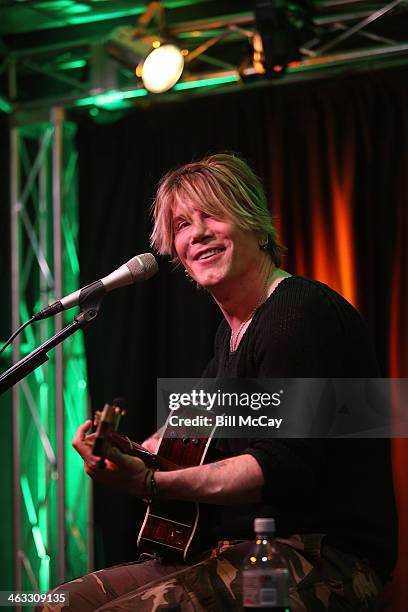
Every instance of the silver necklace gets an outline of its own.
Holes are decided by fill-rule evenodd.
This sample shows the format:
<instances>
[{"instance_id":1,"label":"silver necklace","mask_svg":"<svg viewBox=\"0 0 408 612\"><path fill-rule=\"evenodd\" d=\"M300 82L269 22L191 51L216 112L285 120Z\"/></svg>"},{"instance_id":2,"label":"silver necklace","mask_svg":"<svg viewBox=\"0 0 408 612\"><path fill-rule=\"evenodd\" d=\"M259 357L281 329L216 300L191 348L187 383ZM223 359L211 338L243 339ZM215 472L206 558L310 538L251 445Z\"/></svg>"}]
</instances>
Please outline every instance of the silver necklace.
<instances>
[{"instance_id":1,"label":"silver necklace","mask_svg":"<svg viewBox=\"0 0 408 612\"><path fill-rule=\"evenodd\" d=\"M257 310L265 300L265 296L267 292L269 274L268 272L265 282L263 290L259 299L254 308L250 313L248 317L241 323L236 333L231 330L230 341L230 353L234 352L237 348L241 334L245 326L253 317Z\"/></svg>"}]
</instances>

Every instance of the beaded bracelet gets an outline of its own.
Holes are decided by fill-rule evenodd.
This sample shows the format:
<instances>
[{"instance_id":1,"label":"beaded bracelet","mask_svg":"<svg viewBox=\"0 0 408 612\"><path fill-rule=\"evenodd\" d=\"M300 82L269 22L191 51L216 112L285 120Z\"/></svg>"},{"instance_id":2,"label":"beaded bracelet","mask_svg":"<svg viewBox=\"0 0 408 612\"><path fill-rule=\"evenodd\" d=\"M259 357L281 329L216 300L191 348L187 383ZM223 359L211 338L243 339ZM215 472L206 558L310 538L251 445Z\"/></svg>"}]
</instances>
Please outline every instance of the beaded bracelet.
<instances>
[{"instance_id":1,"label":"beaded bracelet","mask_svg":"<svg viewBox=\"0 0 408 612\"><path fill-rule=\"evenodd\" d=\"M147 469L144 476L144 487L147 493L148 492L150 488L150 491L151 493L151 485L149 488L149 486L148 482L151 477L152 471L153 470ZM147 502L150 500L151 496L146 495L145 501Z\"/></svg>"}]
</instances>

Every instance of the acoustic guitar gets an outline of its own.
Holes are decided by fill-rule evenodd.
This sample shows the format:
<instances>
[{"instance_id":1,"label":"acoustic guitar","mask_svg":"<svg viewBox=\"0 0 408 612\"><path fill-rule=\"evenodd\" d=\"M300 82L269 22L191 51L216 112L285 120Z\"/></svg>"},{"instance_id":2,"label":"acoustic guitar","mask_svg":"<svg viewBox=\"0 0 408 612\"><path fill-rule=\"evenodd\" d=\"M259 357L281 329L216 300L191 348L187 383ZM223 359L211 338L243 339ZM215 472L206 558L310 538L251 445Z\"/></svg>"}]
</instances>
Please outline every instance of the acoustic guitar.
<instances>
[{"instance_id":1,"label":"acoustic guitar","mask_svg":"<svg viewBox=\"0 0 408 612\"><path fill-rule=\"evenodd\" d=\"M118 400L111 405L105 404L103 411L96 413L94 423L97 427L93 454L103 459L105 445L113 443L122 453L138 457L143 460L147 467L158 470L174 470L201 465L204 461L215 427L201 426L199 432L195 433L192 427L171 427L167 421L156 455L123 435L116 432L124 411ZM141 549L180 561L187 561L194 553L205 547L203 537L199 535L198 525L200 513L199 503L181 501L155 500L149 503L137 540L137 545ZM182 416L193 417L203 412L193 407L184 407Z\"/></svg>"}]
</instances>

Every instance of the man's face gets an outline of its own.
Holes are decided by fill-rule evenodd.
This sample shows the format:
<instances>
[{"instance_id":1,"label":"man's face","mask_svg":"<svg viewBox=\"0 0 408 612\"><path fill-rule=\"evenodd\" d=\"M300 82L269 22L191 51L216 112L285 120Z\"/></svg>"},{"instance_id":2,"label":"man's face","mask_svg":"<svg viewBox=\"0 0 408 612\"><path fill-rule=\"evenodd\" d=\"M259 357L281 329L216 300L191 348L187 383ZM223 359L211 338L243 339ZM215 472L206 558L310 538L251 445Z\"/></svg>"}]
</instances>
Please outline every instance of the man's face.
<instances>
[{"instance_id":1,"label":"man's face","mask_svg":"<svg viewBox=\"0 0 408 612\"><path fill-rule=\"evenodd\" d=\"M228 219L222 219L211 216L201 210L193 203L184 200L178 202L173 211L174 235L174 246L181 263L196 282L210 291L223 285L228 286L230 282L241 278L244 282L246 274L259 270L260 254L259 239L253 231L241 229Z\"/></svg>"}]
</instances>

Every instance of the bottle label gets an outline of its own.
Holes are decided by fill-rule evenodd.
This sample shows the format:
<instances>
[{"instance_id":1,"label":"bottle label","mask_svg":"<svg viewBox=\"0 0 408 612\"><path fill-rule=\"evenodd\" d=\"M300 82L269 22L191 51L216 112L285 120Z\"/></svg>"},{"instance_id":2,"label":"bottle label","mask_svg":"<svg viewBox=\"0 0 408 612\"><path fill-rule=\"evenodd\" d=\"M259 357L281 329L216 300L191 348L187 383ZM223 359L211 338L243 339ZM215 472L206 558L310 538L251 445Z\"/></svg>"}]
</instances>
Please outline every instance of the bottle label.
<instances>
[{"instance_id":1,"label":"bottle label","mask_svg":"<svg viewBox=\"0 0 408 612\"><path fill-rule=\"evenodd\" d=\"M279 573L262 570L243 570L243 606L247 608L278 607L284 607L288 605L288 574L285 570Z\"/></svg>"}]
</instances>

